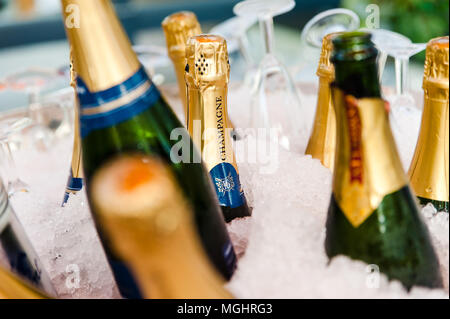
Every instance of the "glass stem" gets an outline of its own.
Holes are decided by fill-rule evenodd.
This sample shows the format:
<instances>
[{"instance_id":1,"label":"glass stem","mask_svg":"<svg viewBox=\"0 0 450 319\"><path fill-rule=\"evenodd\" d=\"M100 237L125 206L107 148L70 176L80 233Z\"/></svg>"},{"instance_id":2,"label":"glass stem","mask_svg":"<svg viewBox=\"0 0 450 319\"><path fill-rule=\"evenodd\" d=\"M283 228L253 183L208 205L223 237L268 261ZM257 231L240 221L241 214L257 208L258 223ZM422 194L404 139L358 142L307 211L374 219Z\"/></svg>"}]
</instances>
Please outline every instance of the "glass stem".
<instances>
[{"instance_id":1,"label":"glass stem","mask_svg":"<svg viewBox=\"0 0 450 319\"><path fill-rule=\"evenodd\" d=\"M248 67L252 67L254 66L254 62L252 57L250 53L249 46L249 42L247 37L245 33L244 33L238 38L239 42L239 47L242 55Z\"/></svg>"},{"instance_id":2,"label":"glass stem","mask_svg":"<svg viewBox=\"0 0 450 319\"><path fill-rule=\"evenodd\" d=\"M407 88L408 80L408 69L409 59L407 58L395 58L395 63L396 85L396 93L399 97L400 96L404 95Z\"/></svg>"},{"instance_id":3,"label":"glass stem","mask_svg":"<svg viewBox=\"0 0 450 319\"><path fill-rule=\"evenodd\" d=\"M378 66L379 76L379 80L381 83L383 75L386 63L386 62L388 55L384 52L380 51L377 62Z\"/></svg>"},{"instance_id":4,"label":"glass stem","mask_svg":"<svg viewBox=\"0 0 450 319\"><path fill-rule=\"evenodd\" d=\"M262 34L264 41L266 54L270 55L274 53L274 31L273 20L272 16L264 16L259 21Z\"/></svg>"},{"instance_id":5,"label":"glass stem","mask_svg":"<svg viewBox=\"0 0 450 319\"><path fill-rule=\"evenodd\" d=\"M14 160L10 146L9 141L2 141L1 143L0 141L0 146L4 154L4 158L6 166L6 173L8 176L10 182L14 182L18 180L19 180L19 178Z\"/></svg>"},{"instance_id":6,"label":"glass stem","mask_svg":"<svg viewBox=\"0 0 450 319\"><path fill-rule=\"evenodd\" d=\"M38 98L39 94L38 94L37 90L33 89L29 92L29 117L36 123L41 123L41 121L40 106L38 102Z\"/></svg>"}]
</instances>

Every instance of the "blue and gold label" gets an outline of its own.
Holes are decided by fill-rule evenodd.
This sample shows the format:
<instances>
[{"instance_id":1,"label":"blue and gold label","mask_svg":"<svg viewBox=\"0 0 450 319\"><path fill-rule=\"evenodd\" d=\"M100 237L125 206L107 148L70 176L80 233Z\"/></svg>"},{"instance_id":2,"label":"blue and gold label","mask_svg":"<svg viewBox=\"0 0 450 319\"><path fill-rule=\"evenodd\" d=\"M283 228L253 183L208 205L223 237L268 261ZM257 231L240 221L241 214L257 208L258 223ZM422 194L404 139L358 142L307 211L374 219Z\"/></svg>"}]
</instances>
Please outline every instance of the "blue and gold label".
<instances>
[{"instance_id":1,"label":"blue and gold label","mask_svg":"<svg viewBox=\"0 0 450 319\"><path fill-rule=\"evenodd\" d=\"M80 77L77 78L77 90L80 107L80 119L81 137L84 138L92 131L114 126L130 119L151 107L160 97L160 93L156 87L151 81L142 66L138 72L122 83L103 91L95 92L91 92L88 87Z\"/></svg>"},{"instance_id":2,"label":"blue and gold label","mask_svg":"<svg viewBox=\"0 0 450 319\"><path fill-rule=\"evenodd\" d=\"M194 107L198 113L195 117L201 120L191 122L189 127L193 132L199 129L194 127L199 124L202 135L202 140L200 144L197 140L197 146L201 148L203 161L206 167L209 172L216 190L220 205L232 208L239 207L245 203L244 193L240 184L239 175L230 135L230 126L228 122L227 111L227 91L226 87L210 87L202 92L199 90L190 90L189 99L198 101L198 105Z\"/></svg>"},{"instance_id":3,"label":"blue and gold label","mask_svg":"<svg viewBox=\"0 0 450 319\"><path fill-rule=\"evenodd\" d=\"M74 194L82 190L83 184L83 178L73 176L72 170L71 169L67 184L66 189L64 196L63 203L63 207L68 201L70 194Z\"/></svg>"},{"instance_id":4,"label":"blue and gold label","mask_svg":"<svg viewBox=\"0 0 450 319\"><path fill-rule=\"evenodd\" d=\"M219 201L220 205L225 206L232 208L238 207L244 204L244 193L241 186L238 174L234 166L228 163L222 163L215 166L210 172L211 177L214 184Z\"/></svg>"}]
</instances>

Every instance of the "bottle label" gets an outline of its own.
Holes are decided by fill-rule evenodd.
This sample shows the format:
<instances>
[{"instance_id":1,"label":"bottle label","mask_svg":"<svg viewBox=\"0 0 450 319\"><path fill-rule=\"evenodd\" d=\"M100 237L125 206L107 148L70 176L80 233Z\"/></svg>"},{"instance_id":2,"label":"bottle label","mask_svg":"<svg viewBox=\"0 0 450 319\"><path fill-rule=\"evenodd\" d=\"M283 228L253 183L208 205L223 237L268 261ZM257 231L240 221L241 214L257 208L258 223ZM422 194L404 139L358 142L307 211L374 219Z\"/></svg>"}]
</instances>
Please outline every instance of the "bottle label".
<instances>
[{"instance_id":1,"label":"bottle label","mask_svg":"<svg viewBox=\"0 0 450 319\"><path fill-rule=\"evenodd\" d=\"M214 184L220 205L225 206L232 208L238 207L244 204L244 194L240 182L239 177L234 166L228 163L222 163L215 166L210 172L211 177Z\"/></svg>"},{"instance_id":2,"label":"bottle label","mask_svg":"<svg viewBox=\"0 0 450 319\"><path fill-rule=\"evenodd\" d=\"M80 121L81 137L83 138L88 135L91 131L107 128L128 120L152 106L160 97L160 93L156 87L151 81L142 66L137 72L124 82L120 84L103 91L95 92L91 92L80 77L77 78L77 90L80 107Z\"/></svg>"},{"instance_id":3,"label":"bottle label","mask_svg":"<svg viewBox=\"0 0 450 319\"><path fill-rule=\"evenodd\" d=\"M349 221L355 227L361 225L378 207L385 196L402 188L408 183L403 170L389 124L386 100L378 98L367 98L357 99L353 96L347 94L336 88L332 89L337 121L337 127L336 164L333 181L333 192L338 205Z\"/></svg>"},{"instance_id":4,"label":"bottle label","mask_svg":"<svg viewBox=\"0 0 450 319\"><path fill-rule=\"evenodd\" d=\"M220 205L232 208L238 207L244 204L245 200L243 191L240 183L238 170L233 150L227 113L227 88L214 86L202 91L199 90L191 91L191 99L197 100L197 105L189 104L191 109L196 109L197 114L192 118L200 120L190 122L190 127L194 126L194 129L190 131L194 133L196 123L201 124L203 142L197 141L197 146L202 148L202 157L206 167L210 174L216 190ZM194 143L197 138L194 137Z\"/></svg>"},{"instance_id":5,"label":"bottle label","mask_svg":"<svg viewBox=\"0 0 450 319\"><path fill-rule=\"evenodd\" d=\"M63 207L68 201L69 197L71 193L74 194L82 190L83 184L83 179L79 177L74 177L71 169L67 184L62 205Z\"/></svg>"}]
</instances>

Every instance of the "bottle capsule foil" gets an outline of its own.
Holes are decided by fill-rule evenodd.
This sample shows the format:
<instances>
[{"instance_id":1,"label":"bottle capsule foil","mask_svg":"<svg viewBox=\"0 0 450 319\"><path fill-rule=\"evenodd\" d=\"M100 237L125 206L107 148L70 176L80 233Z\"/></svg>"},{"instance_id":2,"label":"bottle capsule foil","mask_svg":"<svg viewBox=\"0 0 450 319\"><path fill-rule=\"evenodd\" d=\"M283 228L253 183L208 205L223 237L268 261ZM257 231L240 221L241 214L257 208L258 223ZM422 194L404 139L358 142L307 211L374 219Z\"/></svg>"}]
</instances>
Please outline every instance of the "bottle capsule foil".
<instances>
[{"instance_id":1,"label":"bottle capsule foil","mask_svg":"<svg viewBox=\"0 0 450 319\"><path fill-rule=\"evenodd\" d=\"M420 131L414 155L408 173L410 179L410 183L416 195L426 199L445 202L449 202L449 36L430 40L427 46L423 81L424 99L424 105Z\"/></svg>"}]
</instances>

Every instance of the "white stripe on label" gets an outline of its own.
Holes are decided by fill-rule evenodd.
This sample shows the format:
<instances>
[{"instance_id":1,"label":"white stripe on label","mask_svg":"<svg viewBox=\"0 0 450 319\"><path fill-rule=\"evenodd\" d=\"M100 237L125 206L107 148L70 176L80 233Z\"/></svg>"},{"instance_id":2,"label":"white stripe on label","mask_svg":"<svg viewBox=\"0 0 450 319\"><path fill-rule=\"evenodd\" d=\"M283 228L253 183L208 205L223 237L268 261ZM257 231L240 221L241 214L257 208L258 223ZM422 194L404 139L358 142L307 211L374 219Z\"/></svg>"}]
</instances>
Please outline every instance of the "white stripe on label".
<instances>
[{"instance_id":1,"label":"white stripe on label","mask_svg":"<svg viewBox=\"0 0 450 319\"><path fill-rule=\"evenodd\" d=\"M147 81L134 90L116 100L106 103L96 107L88 108L81 109L81 115L95 115L105 113L111 111L120 107L128 104L135 100L145 93L152 85L149 81Z\"/></svg>"}]
</instances>

